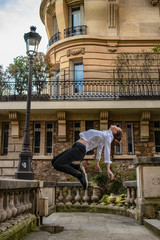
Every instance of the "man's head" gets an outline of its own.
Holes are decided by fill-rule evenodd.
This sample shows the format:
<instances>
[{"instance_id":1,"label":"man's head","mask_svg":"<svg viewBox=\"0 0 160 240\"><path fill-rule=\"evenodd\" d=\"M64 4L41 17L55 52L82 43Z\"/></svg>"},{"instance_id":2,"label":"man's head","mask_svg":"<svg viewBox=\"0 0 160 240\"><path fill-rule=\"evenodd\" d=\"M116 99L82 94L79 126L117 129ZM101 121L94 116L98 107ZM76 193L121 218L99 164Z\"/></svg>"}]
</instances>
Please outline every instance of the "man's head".
<instances>
[{"instance_id":1,"label":"man's head","mask_svg":"<svg viewBox=\"0 0 160 240\"><path fill-rule=\"evenodd\" d=\"M109 129L110 130L112 131L114 138L114 144L116 145L120 145L120 144L122 140L122 129L121 128L116 126L117 125L111 125Z\"/></svg>"}]
</instances>

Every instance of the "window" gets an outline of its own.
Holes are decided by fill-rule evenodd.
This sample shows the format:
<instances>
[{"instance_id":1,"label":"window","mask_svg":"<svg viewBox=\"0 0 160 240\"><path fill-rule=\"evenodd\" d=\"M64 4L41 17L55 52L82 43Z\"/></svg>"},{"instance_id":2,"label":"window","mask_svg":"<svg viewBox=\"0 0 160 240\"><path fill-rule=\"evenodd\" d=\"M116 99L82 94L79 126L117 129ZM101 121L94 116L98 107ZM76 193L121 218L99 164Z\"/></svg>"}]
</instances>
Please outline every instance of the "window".
<instances>
[{"instance_id":1,"label":"window","mask_svg":"<svg viewBox=\"0 0 160 240\"><path fill-rule=\"evenodd\" d=\"M80 7L75 7L77 8L72 8L72 26L73 28L81 25L81 16Z\"/></svg>"},{"instance_id":2,"label":"window","mask_svg":"<svg viewBox=\"0 0 160 240\"><path fill-rule=\"evenodd\" d=\"M53 151L53 123L46 123L46 155L51 155Z\"/></svg>"},{"instance_id":3,"label":"window","mask_svg":"<svg viewBox=\"0 0 160 240\"><path fill-rule=\"evenodd\" d=\"M33 151L35 155L39 155L40 153L40 144L41 130L41 124L39 122L35 122L34 125L34 142L33 147L34 147Z\"/></svg>"},{"instance_id":4,"label":"window","mask_svg":"<svg viewBox=\"0 0 160 240\"><path fill-rule=\"evenodd\" d=\"M2 122L2 155L7 155L8 153L8 144L9 130L9 123L8 122L4 122L3 124Z\"/></svg>"},{"instance_id":5,"label":"window","mask_svg":"<svg viewBox=\"0 0 160 240\"><path fill-rule=\"evenodd\" d=\"M160 154L160 122L155 122L154 125L155 139L155 150L157 154Z\"/></svg>"},{"instance_id":6,"label":"window","mask_svg":"<svg viewBox=\"0 0 160 240\"><path fill-rule=\"evenodd\" d=\"M114 147L114 151L115 155L121 155L122 153L122 143L118 146L115 145ZM121 128L121 122L116 122L113 124Z\"/></svg>"},{"instance_id":7,"label":"window","mask_svg":"<svg viewBox=\"0 0 160 240\"><path fill-rule=\"evenodd\" d=\"M85 129L86 131L90 129L93 129L93 121L86 121L85 124ZM85 154L87 155L93 155L94 154L94 150L90 150L90 151Z\"/></svg>"},{"instance_id":8,"label":"window","mask_svg":"<svg viewBox=\"0 0 160 240\"><path fill-rule=\"evenodd\" d=\"M58 67L57 70L54 72L53 73L52 83L50 84L52 84L51 87L52 91L51 89L52 93L52 96L56 98L60 97L59 96L60 82L59 83L60 79L60 70Z\"/></svg>"},{"instance_id":9,"label":"window","mask_svg":"<svg viewBox=\"0 0 160 240\"><path fill-rule=\"evenodd\" d=\"M74 91L75 89L75 93L83 93L83 63L74 63L74 75L75 87Z\"/></svg>"},{"instance_id":10,"label":"window","mask_svg":"<svg viewBox=\"0 0 160 240\"><path fill-rule=\"evenodd\" d=\"M59 31L58 27L57 18L55 15L53 19L54 23L54 34L58 33Z\"/></svg>"},{"instance_id":11,"label":"window","mask_svg":"<svg viewBox=\"0 0 160 240\"><path fill-rule=\"evenodd\" d=\"M80 122L74 122L74 128L73 126L74 132L74 139L73 139L75 143L80 137L79 138L80 128Z\"/></svg>"},{"instance_id":12,"label":"window","mask_svg":"<svg viewBox=\"0 0 160 240\"><path fill-rule=\"evenodd\" d=\"M73 36L82 35L86 34L87 26L84 25L84 8L83 4L78 5L80 6L73 6L75 7L69 6L69 28L65 29L64 30L64 37L69 37Z\"/></svg>"},{"instance_id":13,"label":"window","mask_svg":"<svg viewBox=\"0 0 160 240\"><path fill-rule=\"evenodd\" d=\"M126 138L127 142L127 154L131 155L134 154L134 144L133 129L133 123L126 123L126 134L127 140Z\"/></svg>"}]
</instances>

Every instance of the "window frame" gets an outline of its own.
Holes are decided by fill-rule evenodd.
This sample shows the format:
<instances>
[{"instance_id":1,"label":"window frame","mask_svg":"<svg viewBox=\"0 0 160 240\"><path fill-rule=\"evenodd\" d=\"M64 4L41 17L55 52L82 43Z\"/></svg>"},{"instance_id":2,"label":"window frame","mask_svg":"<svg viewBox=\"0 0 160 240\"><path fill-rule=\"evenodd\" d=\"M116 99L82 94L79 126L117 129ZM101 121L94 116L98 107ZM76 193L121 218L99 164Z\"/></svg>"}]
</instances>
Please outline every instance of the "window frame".
<instances>
[{"instance_id":1,"label":"window frame","mask_svg":"<svg viewBox=\"0 0 160 240\"><path fill-rule=\"evenodd\" d=\"M69 7L69 28L74 27L72 23L72 17L73 13L72 9L80 8L79 13L80 11L80 22L78 26L82 26L84 23L84 5L82 4L78 4L80 5L70 6Z\"/></svg>"},{"instance_id":2,"label":"window frame","mask_svg":"<svg viewBox=\"0 0 160 240\"><path fill-rule=\"evenodd\" d=\"M53 154L53 139L54 127L54 123L52 122L46 122L45 125L45 155L50 156ZM47 134L48 132L52 132L52 138L51 142L52 142L51 146L47 146ZM47 126L48 124L52 124L52 128L47 128ZM51 152L49 152L51 153L47 152L47 148L51 147L49 148L51 148ZM52 129L49 131L47 131L47 129Z\"/></svg>"},{"instance_id":3,"label":"window frame","mask_svg":"<svg viewBox=\"0 0 160 240\"><path fill-rule=\"evenodd\" d=\"M83 93L83 62L79 61L81 62L73 62L73 66L74 70L73 69L74 75L74 81L75 85L74 89L74 93L79 93L77 94L81 93L79 94ZM82 70L76 70L75 67L78 66L82 66ZM78 71L82 71L80 73L80 78L78 77L77 79L78 73L77 75ZM81 75L82 73L82 77L81 79Z\"/></svg>"},{"instance_id":4,"label":"window frame","mask_svg":"<svg viewBox=\"0 0 160 240\"><path fill-rule=\"evenodd\" d=\"M76 139L76 134L74 133L79 132L80 134L81 128L81 121L77 121L73 122L73 142L75 143L79 138ZM75 124L78 123L79 125L79 127L76 127ZM79 134L78 133L78 135L79 135Z\"/></svg>"},{"instance_id":5,"label":"window frame","mask_svg":"<svg viewBox=\"0 0 160 240\"><path fill-rule=\"evenodd\" d=\"M121 144L117 146L118 145L114 145L114 154L117 155L122 155L122 142ZM118 127L122 128L122 123L120 122L115 122L114 125L116 125Z\"/></svg>"},{"instance_id":6,"label":"window frame","mask_svg":"<svg viewBox=\"0 0 160 240\"><path fill-rule=\"evenodd\" d=\"M41 141L41 126L42 126L41 122L34 122L34 130L33 145L33 154L36 155L40 155ZM39 143L39 146L37 147L36 145L35 147L36 139L35 133L38 133L36 132L40 132L39 141L38 139ZM38 128L35 127L36 124L40 124L40 127ZM35 148L36 149L39 147L39 152L35 152ZM37 128L39 131L36 131Z\"/></svg>"},{"instance_id":7,"label":"window frame","mask_svg":"<svg viewBox=\"0 0 160 240\"><path fill-rule=\"evenodd\" d=\"M9 140L8 142L9 138L9 122L2 122L2 155L8 155L8 144ZM5 142L6 137L5 136L6 132L7 134L7 142ZM7 125L7 128L5 128L5 125ZM4 145L7 143L7 146ZM6 149L6 153L5 151Z\"/></svg>"},{"instance_id":8,"label":"window frame","mask_svg":"<svg viewBox=\"0 0 160 240\"><path fill-rule=\"evenodd\" d=\"M85 131L90 130L88 129L93 129L93 121L87 120L85 122ZM86 155L94 155L94 149L91 150L86 153ZM87 127L87 122L92 122L91 126L92 125L91 127Z\"/></svg>"},{"instance_id":9,"label":"window frame","mask_svg":"<svg viewBox=\"0 0 160 240\"><path fill-rule=\"evenodd\" d=\"M160 151L156 151L156 148L160 148L160 145L157 145L156 142L156 132L158 132L160 136L160 122L158 121L157 121L155 122L154 123L154 132L155 146L155 153L158 155L160 155ZM159 126L156 127L155 124L157 124L158 123Z\"/></svg>"},{"instance_id":10,"label":"window frame","mask_svg":"<svg viewBox=\"0 0 160 240\"><path fill-rule=\"evenodd\" d=\"M134 126L133 122L126 122L126 137L127 149L127 154L130 155L134 155L135 150L134 149L134 131L133 130ZM128 128L127 128L127 124L129 126L130 124L131 128L130 127L131 131L131 143L128 142L128 138L129 138L127 129L130 129ZM132 151L129 151L129 144L133 145L132 146Z\"/></svg>"}]
</instances>

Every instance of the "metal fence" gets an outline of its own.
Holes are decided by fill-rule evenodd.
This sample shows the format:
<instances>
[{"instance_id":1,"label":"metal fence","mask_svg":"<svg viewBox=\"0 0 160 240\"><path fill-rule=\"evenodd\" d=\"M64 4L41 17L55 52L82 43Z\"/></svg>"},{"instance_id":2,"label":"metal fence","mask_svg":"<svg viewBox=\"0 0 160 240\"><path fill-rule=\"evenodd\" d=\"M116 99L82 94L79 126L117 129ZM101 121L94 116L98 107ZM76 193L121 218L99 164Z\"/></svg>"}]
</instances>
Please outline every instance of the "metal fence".
<instances>
[{"instance_id":1,"label":"metal fence","mask_svg":"<svg viewBox=\"0 0 160 240\"><path fill-rule=\"evenodd\" d=\"M73 71L61 71L58 76L54 75L51 80L45 81L40 81L41 91L38 87L38 94L37 91L37 82L35 87L34 83L32 83L33 88L32 91L32 100L38 101L39 100L43 100L47 101L52 100L56 100L58 101L63 100L67 101L68 100L86 100L90 101L97 100L101 101L106 100L115 100L136 99L134 100L143 99L160 99L160 83L159 74L158 70L151 73L149 78L145 77L140 77L132 79L128 77L120 77L116 71L83 71L83 73L78 74ZM6 84L3 83L3 89L0 83L0 101L5 101L26 100L27 90L20 93L15 82L6 82Z\"/></svg>"}]
</instances>

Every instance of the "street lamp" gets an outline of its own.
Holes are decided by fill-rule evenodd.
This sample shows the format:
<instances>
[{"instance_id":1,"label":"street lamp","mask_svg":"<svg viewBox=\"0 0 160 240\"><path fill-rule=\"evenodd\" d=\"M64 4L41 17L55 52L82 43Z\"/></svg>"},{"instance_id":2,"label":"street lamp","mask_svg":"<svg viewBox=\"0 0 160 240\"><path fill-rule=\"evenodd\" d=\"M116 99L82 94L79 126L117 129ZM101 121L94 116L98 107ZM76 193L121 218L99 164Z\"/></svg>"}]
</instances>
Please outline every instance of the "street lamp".
<instances>
[{"instance_id":1,"label":"street lamp","mask_svg":"<svg viewBox=\"0 0 160 240\"><path fill-rule=\"evenodd\" d=\"M22 151L19 156L19 163L15 176L16 179L26 179L30 180L34 179L34 174L32 168L32 153L30 150L30 114L31 100L32 84L32 80L33 64L34 58L37 54L39 44L41 40L41 36L37 33L36 32L36 27L32 26L30 28L31 31L25 34L24 35L24 39L26 43L26 52L28 56L29 62L29 70L28 85L27 104L26 113L25 128L23 146Z\"/></svg>"}]
</instances>

